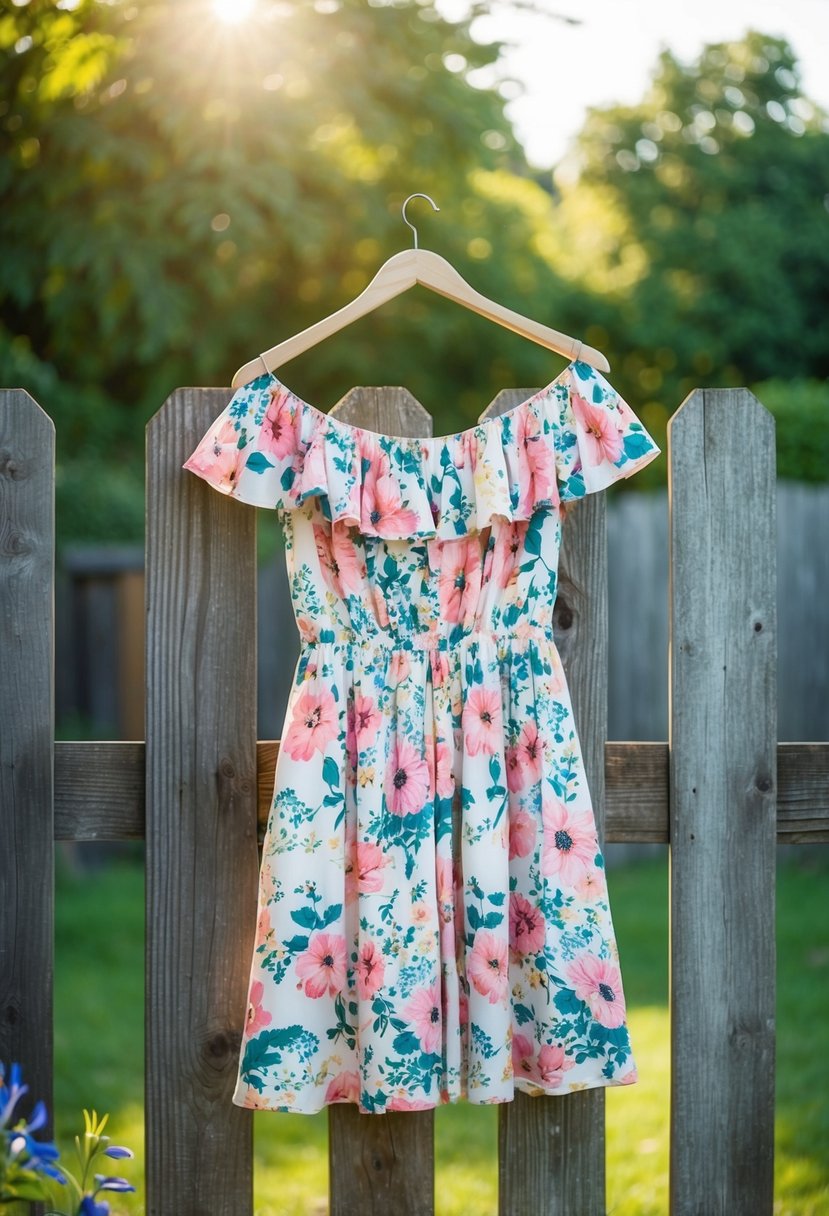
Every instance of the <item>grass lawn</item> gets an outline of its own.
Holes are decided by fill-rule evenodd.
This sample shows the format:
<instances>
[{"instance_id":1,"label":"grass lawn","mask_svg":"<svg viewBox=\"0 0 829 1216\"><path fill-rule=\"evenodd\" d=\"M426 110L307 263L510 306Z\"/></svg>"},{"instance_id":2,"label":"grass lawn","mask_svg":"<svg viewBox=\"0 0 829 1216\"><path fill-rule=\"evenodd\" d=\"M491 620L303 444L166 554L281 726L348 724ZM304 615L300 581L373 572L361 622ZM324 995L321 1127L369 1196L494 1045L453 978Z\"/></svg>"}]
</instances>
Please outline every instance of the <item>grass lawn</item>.
<instances>
[{"instance_id":1,"label":"grass lawn","mask_svg":"<svg viewBox=\"0 0 829 1216\"><path fill-rule=\"evenodd\" d=\"M82 1127L82 1107L111 1112L109 1131L114 1141L135 1148L138 1157L122 1169L139 1187L138 1195L114 1196L113 1211L143 1216L143 872L138 864L119 862L91 874L76 875L65 864L59 868L57 886L55 1106L58 1144L68 1162L73 1135ZM828 851L809 865L788 855L778 866L777 919L778 968L775 1216L818 1216L829 1213L829 858ZM667 857L609 870L609 885L640 1079L634 1086L606 1089L608 1212L614 1216L662 1216L668 1209L669 1061ZM258 1216L323 1216L327 1208L326 1116L255 1114L255 1209ZM437 1207L438 1216L495 1216L497 1209L497 1110L461 1104L439 1110L436 1115Z\"/></svg>"}]
</instances>

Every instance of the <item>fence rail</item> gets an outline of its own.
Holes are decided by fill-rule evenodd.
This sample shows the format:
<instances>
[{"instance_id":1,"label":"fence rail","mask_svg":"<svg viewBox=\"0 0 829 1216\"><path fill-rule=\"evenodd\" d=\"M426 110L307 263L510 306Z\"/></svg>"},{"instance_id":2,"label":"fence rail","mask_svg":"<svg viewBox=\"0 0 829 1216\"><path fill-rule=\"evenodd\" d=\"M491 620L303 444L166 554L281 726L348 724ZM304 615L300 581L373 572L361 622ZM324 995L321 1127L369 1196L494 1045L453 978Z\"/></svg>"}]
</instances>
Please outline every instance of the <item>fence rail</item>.
<instances>
[{"instance_id":1,"label":"fence rail","mask_svg":"<svg viewBox=\"0 0 829 1216\"><path fill-rule=\"evenodd\" d=\"M53 841L146 839L146 1188L148 1216L247 1216L252 1210L252 1112L231 1105L255 916L258 846L270 806L278 742L256 740L256 517L181 471L181 463L227 401L227 389L182 389L173 394L147 427L146 660L145 741L54 743L54 428L46 413L21 389L0 393L0 636L4 674L0 694L0 1057L24 1062L32 1093L52 1099ZM774 845L829 841L829 744L776 742L774 423L746 390L708 390L691 393L669 423L670 643L670 741L607 743L607 572L605 495L590 495L568 514L561 553L557 629L602 842L669 842L671 873L671 1212L763 1216L772 1212L774 1097ZM604 1090L591 1090L556 1098L519 1098L499 1108L499 1206L502 1216L589 1216L605 1212ZM330 1110L331 1213L433 1212L433 1112L363 1116L343 1105ZM429 434L432 421L409 396L356 389L335 408L338 417L392 433ZM489 413L511 409L530 389L497 397Z\"/></svg>"}]
</instances>

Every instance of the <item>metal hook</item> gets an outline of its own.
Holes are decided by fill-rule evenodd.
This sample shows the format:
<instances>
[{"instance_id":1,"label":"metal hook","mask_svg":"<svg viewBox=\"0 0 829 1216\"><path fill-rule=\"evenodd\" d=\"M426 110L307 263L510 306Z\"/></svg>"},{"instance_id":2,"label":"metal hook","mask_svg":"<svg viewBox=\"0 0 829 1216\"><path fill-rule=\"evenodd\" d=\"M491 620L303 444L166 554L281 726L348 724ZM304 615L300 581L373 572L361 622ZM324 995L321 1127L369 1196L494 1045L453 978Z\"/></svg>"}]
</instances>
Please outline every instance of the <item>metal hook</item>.
<instances>
[{"instance_id":1,"label":"metal hook","mask_svg":"<svg viewBox=\"0 0 829 1216\"><path fill-rule=\"evenodd\" d=\"M440 209L431 197L423 193L413 193L404 202L402 206L402 214L404 222L412 229L414 236L414 248L418 249L418 237L416 227L406 218L406 206L413 198L420 197L427 199L432 206L435 212L438 212Z\"/></svg>"}]
</instances>

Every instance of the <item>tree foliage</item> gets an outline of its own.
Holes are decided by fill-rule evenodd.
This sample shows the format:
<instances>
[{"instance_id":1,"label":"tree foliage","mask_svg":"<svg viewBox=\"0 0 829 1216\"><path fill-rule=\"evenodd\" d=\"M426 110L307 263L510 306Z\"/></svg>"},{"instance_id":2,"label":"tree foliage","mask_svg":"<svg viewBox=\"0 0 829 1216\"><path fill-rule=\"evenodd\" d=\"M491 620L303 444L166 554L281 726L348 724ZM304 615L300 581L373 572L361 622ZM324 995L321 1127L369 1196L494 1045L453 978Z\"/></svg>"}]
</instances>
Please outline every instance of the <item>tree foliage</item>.
<instances>
[{"instance_id":1,"label":"tree foliage","mask_svg":"<svg viewBox=\"0 0 829 1216\"><path fill-rule=\"evenodd\" d=\"M697 384L749 384L773 376L822 378L829 374L829 348L821 322L829 304L829 129L825 115L803 95L794 55L785 40L750 31L742 41L707 45L696 61L684 65L669 51L662 52L648 94L637 105L593 108L558 176L562 199L548 251L555 268L590 291L598 327L623 338L625 373L639 381L640 393L676 404Z\"/></svg>"},{"instance_id":2,"label":"tree foliage","mask_svg":"<svg viewBox=\"0 0 829 1216\"><path fill-rule=\"evenodd\" d=\"M448 22L428 0L260 0L254 26L221 26L211 3L29 1L0 14L0 257L0 378L29 389L57 421L59 535L140 538L143 529L142 468L144 422L178 384L228 384L237 366L354 298L387 256L411 243L399 206L412 191L429 192L441 208L438 216L420 199L409 208L423 245L444 253L481 292L606 351L618 386L657 437L684 394L698 384L748 383L778 375L825 377L829 358L820 323L827 301L829 143L824 116L804 98L787 43L754 32L741 43L708 46L695 64L682 65L667 50L640 105L594 109L553 184L528 170L495 85L480 82L498 63L499 46L473 42L468 21ZM426 291L415 289L285 367L284 379L305 398L326 409L353 384L405 383L434 415L437 434L470 425L500 386L546 384L561 367L548 352Z\"/></svg>"}]
</instances>

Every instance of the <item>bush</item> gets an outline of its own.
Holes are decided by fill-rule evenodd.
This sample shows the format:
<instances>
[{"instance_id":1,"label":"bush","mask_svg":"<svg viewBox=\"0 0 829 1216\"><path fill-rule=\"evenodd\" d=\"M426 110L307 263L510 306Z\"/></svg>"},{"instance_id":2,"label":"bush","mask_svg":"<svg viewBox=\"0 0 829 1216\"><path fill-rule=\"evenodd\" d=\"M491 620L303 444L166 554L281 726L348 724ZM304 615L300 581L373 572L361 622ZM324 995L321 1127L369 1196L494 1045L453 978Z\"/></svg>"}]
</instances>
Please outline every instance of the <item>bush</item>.
<instances>
[{"instance_id":1,"label":"bush","mask_svg":"<svg viewBox=\"0 0 829 1216\"><path fill-rule=\"evenodd\" d=\"M753 386L751 390L775 418L776 428L777 478L807 482L829 482L829 380L793 380L780 378L768 380Z\"/></svg>"}]
</instances>

